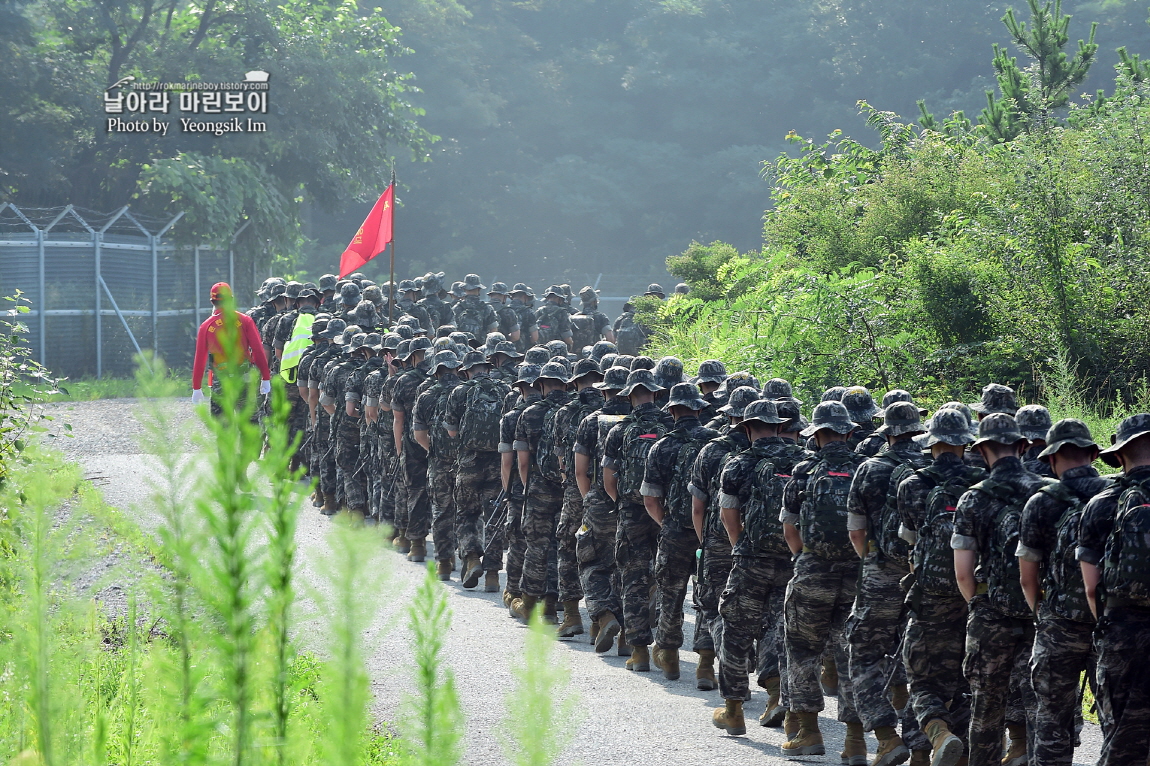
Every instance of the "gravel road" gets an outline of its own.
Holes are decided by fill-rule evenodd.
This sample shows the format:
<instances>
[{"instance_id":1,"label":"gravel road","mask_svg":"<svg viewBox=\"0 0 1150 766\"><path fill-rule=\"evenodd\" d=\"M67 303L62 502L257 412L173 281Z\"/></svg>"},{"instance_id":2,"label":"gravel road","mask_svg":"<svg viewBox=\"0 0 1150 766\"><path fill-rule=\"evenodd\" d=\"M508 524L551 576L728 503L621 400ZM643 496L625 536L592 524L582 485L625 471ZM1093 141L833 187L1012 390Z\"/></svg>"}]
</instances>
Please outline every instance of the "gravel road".
<instances>
[{"instance_id":1,"label":"gravel road","mask_svg":"<svg viewBox=\"0 0 1150 766\"><path fill-rule=\"evenodd\" d=\"M596 655L585 636L563 641L557 656L568 666L581 717L575 723L574 737L561 763L641 766L763 763L786 764L777 751L784 738L780 729L760 728L755 722L765 703L765 694L756 689L747 706L748 736L728 738L710 725L711 710L722 702L717 693L694 690L695 654L682 652L682 680L670 683L659 673L628 673L622 657ZM521 653L526 629L508 616L498 595L466 590L456 581L446 584L453 620L446 646L446 658L453 671L467 721L466 763L479 766L509 763L502 746L502 730L532 719L532 711L511 704L512 717L508 718L508 696L513 686L512 667ZM79 462L110 503L131 515L144 529L154 529L159 520L148 504L148 459L136 441L142 431L134 399L48 405L52 431L60 433L65 422L71 425L74 438L53 440L73 460ZM385 555L388 573L382 605L371 628L368 660L379 720L395 721L399 702L410 683L411 637L405 626L405 606L426 572L397 554ZM308 505L301 515L298 530L300 580L315 582L332 553L326 534L331 522ZM836 764L845 728L835 720L835 704L830 700L820 722L829 755L802 759L807 762ZM1098 727L1087 723L1075 763L1091 764L1097 761L1100 739ZM178 421L193 421L190 402L173 403ZM299 631L301 642L314 644L318 632L303 625ZM193 442L180 437L190 460L195 458ZM873 754L876 743L868 734L869 749ZM694 616L687 614L689 637ZM300 612L315 611L304 603Z\"/></svg>"}]
</instances>

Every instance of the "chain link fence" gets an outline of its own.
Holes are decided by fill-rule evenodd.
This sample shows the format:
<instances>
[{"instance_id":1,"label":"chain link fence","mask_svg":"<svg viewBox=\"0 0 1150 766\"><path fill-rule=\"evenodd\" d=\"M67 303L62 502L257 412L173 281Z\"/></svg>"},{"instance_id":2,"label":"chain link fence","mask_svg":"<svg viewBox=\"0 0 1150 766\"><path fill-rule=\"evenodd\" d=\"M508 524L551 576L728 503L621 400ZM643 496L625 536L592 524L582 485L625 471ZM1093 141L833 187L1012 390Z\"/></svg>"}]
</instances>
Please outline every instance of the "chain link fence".
<instances>
[{"instance_id":1,"label":"chain link fence","mask_svg":"<svg viewBox=\"0 0 1150 766\"><path fill-rule=\"evenodd\" d=\"M191 367L196 328L213 310L207 296L213 282L227 281L236 287L234 237L224 246L180 246L164 240L183 214L164 221L135 214L126 206L109 215L79 208L21 208L7 202L0 206L0 292L11 296L18 288L31 302L31 313L21 315L31 330L28 335L35 358L58 375L74 379L79 377L130 376L134 370L133 355L142 349L158 349L169 366Z\"/></svg>"}]
</instances>

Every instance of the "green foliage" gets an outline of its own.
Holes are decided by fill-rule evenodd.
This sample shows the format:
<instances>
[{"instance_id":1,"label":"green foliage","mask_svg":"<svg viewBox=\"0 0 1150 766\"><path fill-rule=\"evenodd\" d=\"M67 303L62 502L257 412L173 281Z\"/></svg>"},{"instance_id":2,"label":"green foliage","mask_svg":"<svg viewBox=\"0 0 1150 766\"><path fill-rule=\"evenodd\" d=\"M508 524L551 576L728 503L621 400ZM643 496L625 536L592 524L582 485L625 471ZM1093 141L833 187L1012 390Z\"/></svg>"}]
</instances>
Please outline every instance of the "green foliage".
<instances>
[{"instance_id":1,"label":"green foliage","mask_svg":"<svg viewBox=\"0 0 1150 766\"><path fill-rule=\"evenodd\" d=\"M694 296L704 300L714 300L723 296L723 289L718 276L720 269L740 255L736 247L725 243L716 241L707 246L694 241L682 255L667 257L667 268L668 272L690 285Z\"/></svg>"}]
</instances>

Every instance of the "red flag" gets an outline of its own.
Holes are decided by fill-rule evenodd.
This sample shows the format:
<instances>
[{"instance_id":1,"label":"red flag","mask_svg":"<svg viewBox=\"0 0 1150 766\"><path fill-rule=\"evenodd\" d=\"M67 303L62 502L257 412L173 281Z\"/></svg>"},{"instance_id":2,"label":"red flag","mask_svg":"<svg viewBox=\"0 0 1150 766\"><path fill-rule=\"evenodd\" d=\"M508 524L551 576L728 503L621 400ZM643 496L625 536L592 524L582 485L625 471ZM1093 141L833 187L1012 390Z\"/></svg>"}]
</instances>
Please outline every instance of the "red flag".
<instances>
[{"instance_id":1,"label":"red flag","mask_svg":"<svg viewBox=\"0 0 1150 766\"><path fill-rule=\"evenodd\" d=\"M341 278L353 273L386 249L393 237L394 182L385 191L377 201L350 243L341 256L340 271Z\"/></svg>"}]
</instances>

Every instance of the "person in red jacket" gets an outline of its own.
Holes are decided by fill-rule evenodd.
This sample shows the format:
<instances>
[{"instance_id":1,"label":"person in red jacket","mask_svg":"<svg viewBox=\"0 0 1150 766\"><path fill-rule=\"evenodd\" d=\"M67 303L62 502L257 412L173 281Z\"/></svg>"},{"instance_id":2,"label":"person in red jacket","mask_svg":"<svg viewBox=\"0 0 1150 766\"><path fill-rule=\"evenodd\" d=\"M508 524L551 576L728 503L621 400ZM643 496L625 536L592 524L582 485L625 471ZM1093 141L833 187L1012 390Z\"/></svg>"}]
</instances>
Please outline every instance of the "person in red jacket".
<instances>
[{"instance_id":1,"label":"person in red jacket","mask_svg":"<svg viewBox=\"0 0 1150 766\"><path fill-rule=\"evenodd\" d=\"M210 299L214 307L213 313L198 329L192 376L192 402L197 405L206 399L202 391L202 383L205 371L210 363L215 372L213 383L218 382L218 370L233 363L240 363L242 369L251 364L259 370L261 377L259 391L260 395L270 393L270 370L259 332L253 319L245 314L235 311L233 294L230 285L224 282L213 284L210 293ZM224 309L225 303L237 321L238 349L225 349L219 334L224 327ZM213 402L213 412L218 409ZM212 390L219 391L214 385ZM233 360L230 356L239 357Z\"/></svg>"}]
</instances>

